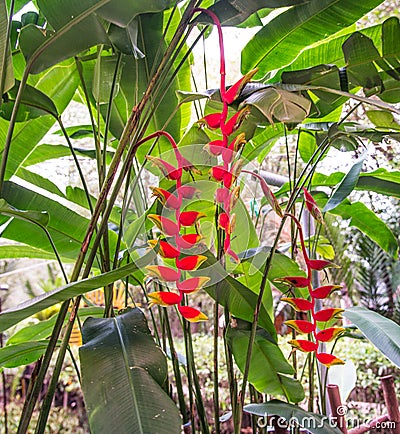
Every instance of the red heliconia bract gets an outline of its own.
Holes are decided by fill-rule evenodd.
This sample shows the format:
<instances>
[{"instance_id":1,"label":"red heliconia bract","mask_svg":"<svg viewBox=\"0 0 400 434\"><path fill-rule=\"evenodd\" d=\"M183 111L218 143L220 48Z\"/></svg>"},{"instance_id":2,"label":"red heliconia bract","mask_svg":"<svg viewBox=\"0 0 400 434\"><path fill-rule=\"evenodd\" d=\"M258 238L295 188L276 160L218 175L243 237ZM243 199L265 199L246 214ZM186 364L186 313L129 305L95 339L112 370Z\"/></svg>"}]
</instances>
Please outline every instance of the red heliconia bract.
<instances>
[{"instance_id":1,"label":"red heliconia bract","mask_svg":"<svg viewBox=\"0 0 400 434\"><path fill-rule=\"evenodd\" d=\"M186 185L182 185L177 189L179 194L185 199L191 199L196 196L199 192L200 191L196 188L192 186Z\"/></svg>"},{"instance_id":2,"label":"red heliconia bract","mask_svg":"<svg viewBox=\"0 0 400 434\"><path fill-rule=\"evenodd\" d=\"M279 283L283 283L299 288L307 287L310 283L310 279L306 277L298 276L284 276L286 277L279 278L275 278L274 281Z\"/></svg>"},{"instance_id":3,"label":"red heliconia bract","mask_svg":"<svg viewBox=\"0 0 400 434\"><path fill-rule=\"evenodd\" d=\"M314 313L314 319L317 321L322 322L326 322L331 320L335 318L336 319L340 319L341 317L341 313L343 313L345 309L337 308L326 308Z\"/></svg>"},{"instance_id":4,"label":"red heliconia bract","mask_svg":"<svg viewBox=\"0 0 400 434\"><path fill-rule=\"evenodd\" d=\"M158 253L164 258L170 258L170 259L179 257L180 253L176 248L167 242L166 241L154 240L149 240L148 243L151 247L155 249L158 248Z\"/></svg>"},{"instance_id":5,"label":"red heliconia bract","mask_svg":"<svg viewBox=\"0 0 400 434\"><path fill-rule=\"evenodd\" d=\"M145 267L148 272L149 277L155 277L160 280L166 282L174 282L179 280L180 278L180 271L166 266L156 265L150 265Z\"/></svg>"},{"instance_id":6,"label":"red heliconia bract","mask_svg":"<svg viewBox=\"0 0 400 434\"><path fill-rule=\"evenodd\" d=\"M181 178L182 174L182 168L176 168L169 163L157 157L153 157L153 156L148 155L145 157L161 170L163 174L167 179L172 180L176 180Z\"/></svg>"},{"instance_id":7,"label":"red heliconia bract","mask_svg":"<svg viewBox=\"0 0 400 434\"><path fill-rule=\"evenodd\" d=\"M343 288L339 285L326 285L313 289L315 290L310 291L310 295L314 298L320 299L324 299L330 296L330 295L333 291Z\"/></svg>"},{"instance_id":8,"label":"red heliconia bract","mask_svg":"<svg viewBox=\"0 0 400 434\"><path fill-rule=\"evenodd\" d=\"M180 209L182 202L181 198L180 198L176 196L170 192L164 189L156 187L150 187L152 190L154 196L158 198L163 205L164 206L169 209L173 209L175 210Z\"/></svg>"},{"instance_id":9,"label":"red heliconia bract","mask_svg":"<svg viewBox=\"0 0 400 434\"><path fill-rule=\"evenodd\" d=\"M201 125L205 125L209 128L212 129L216 129L220 127L221 122L222 118L221 113L213 113L208 115L207 115L202 118L197 122Z\"/></svg>"},{"instance_id":10,"label":"red heliconia bract","mask_svg":"<svg viewBox=\"0 0 400 434\"><path fill-rule=\"evenodd\" d=\"M203 237L196 233L192 233L194 234L187 234L177 237L176 240L177 246L183 249L189 249L191 248L200 241Z\"/></svg>"},{"instance_id":11,"label":"red heliconia bract","mask_svg":"<svg viewBox=\"0 0 400 434\"><path fill-rule=\"evenodd\" d=\"M251 80L253 76L257 73L258 69L257 68L252 70L246 74L234 84L225 92L224 99L227 104L231 104L233 102L239 97L240 93L245 85Z\"/></svg>"},{"instance_id":12,"label":"red heliconia bract","mask_svg":"<svg viewBox=\"0 0 400 434\"><path fill-rule=\"evenodd\" d=\"M305 200L305 204L308 210L311 215L318 223L322 224L324 223L322 214L311 194L308 192L306 188L303 188L304 196Z\"/></svg>"},{"instance_id":13,"label":"red heliconia bract","mask_svg":"<svg viewBox=\"0 0 400 434\"><path fill-rule=\"evenodd\" d=\"M230 173L224 167L220 166L215 166L211 168L209 172L210 177L217 181L223 181L224 177L227 172Z\"/></svg>"},{"instance_id":14,"label":"red heliconia bract","mask_svg":"<svg viewBox=\"0 0 400 434\"><path fill-rule=\"evenodd\" d=\"M181 302L181 296L182 295L171 292L164 291L160 291L158 292L153 292L148 294L148 295L150 302L150 307L153 305L159 305L165 307L175 305Z\"/></svg>"},{"instance_id":15,"label":"red heliconia bract","mask_svg":"<svg viewBox=\"0 0 400 434\"><path fill-rule=\"evenodd\" d=\"M225 124L221 124L221 130L224 135L228 136L232 134L235 130L237 130L240 125L243 121L246 116L251 112L249 110L246 106L239 111L234 114Z\"/></svg>"},{"instance_id":16,"label":"red heliconia bract","mask_svg":"<svg viewBox=\"0 0 400 434\"><path fill-rule=\"evenodd\" d=\"M318 344L314 342L307 340L297 339L293 339L295 340L290 340L289 343L293 347L307 353L316 351L318 348Z\"/></svg>"},{"instance_id":17,"label":"red heliconia bract","mask_svg":"<svg viewBox=\"0 0 400 434\"><path fill-rule=\"evenodd\" d=\"M224 187L219 187L221 188L217 188L215 194L215 198L216 202L220 204L224 204L227 199L228 199L230 194L230 190Z\"/></svg>"},{"instance_id":18,"label":"red heliconia bract","mask_svg":"<svg viewBox=\"0 0 400 434\"><path fill-rule=\"evenodd\" d=\"M147 217L148 218L159 228L161 232L168 236L173 236L179 233L179 228L178 224L167 218L159 215L153 214L148 214Z\"/></svg>"},{"instance_id":19,"label":"red heliconia bract","mask_svg":"<svg viewBox=\"0 0 400 434\"><path fill-rule=\"evenodd\" d=\"M312 302L305 299L299 298L288 298L284 297L280 299L286 302L292 306L296 311L303 312L309 311L311 310L313 306Z\"/></svg>"},{"instance_id":20,"label":"red heliconia bract","mask_svg":"<svg viewBox=\"0 0 400 434\"><path fill-rule=\"evenodd\" d=\"M207 257L206 257L202 255L195 255L191 256L187 256L181 259L176 258L176 265L178 269L183 270L189 271L196 270L203 262L207 260Z\"/></svg>"},{"instance_id":21,"label":"red heliconia bract","mask_svg":"<svg viewBox=\"0 0 400 434\"><path fill-rule=\"evenodd\" d=\"M340 365L345 364L345 362L339 358L331 354L327 353L317 353L316 356L317 360L322 364L328 367L330 367L336 365Z\"/></svg>"},{"instance_id":22,"label":"red heliconia bract","mask_svg":"<svg viewBox=\"0 0 400 434\"><path fill-rule=\"evenodd\" d=\"M345 330L344 328L340 327L331 327L325 329L318 332L315 337L318 341L323 342L330 342L335 339L342 334Z\"/></svg>"},{"instance_id":23,"label":"red heliconia bract","mask_svg":"<svg viewBox=\"0 0 400 434\"><path fill-rule=\"evenodd\" d=\"M306 333L306 334L314 332L316 327L315 324L309 321L303 320L287 320L289 321L285 321L285 324L294 329L300 333Z\"/></svg>"},{"instance_id":24,"label":"red heliconia bract","mask_svg":"<svg viewBox=\"0 0 400 434\"><path fill-rule=\"evenodd\" d=\"M314 270L319 271L320 271L327 268L340 268L335 264L330 261L319 259L309 259L308 262L309 267Z\"/></svg>"},{"instance_id":25,"label":"red heliconia bract","mask_svg":"<svg viewBox=\"0 0 400 434\"><path fill-rule=\"evenodd\" d=\"M218 226L225 231L228 231L230 223L230 219L227 213L223 212L224 213L219 214L218 219Z\"/></svg>"},{"instance_id":26,"label":"red heliconia bract","mask_svg":"<svg viewBox=\"0 0 400 434\"><path fill-rule=\"evenodd\" d=\"M207 216L204 213L195 211L184 211L186 212L181 212L179 216L179 221L180 225L185 227L189 227L195 224L200 219Z\"/></svg>"},{"instance_id":27,"label":"red heliconia bract","mask_svg":"<svg viewBox=\"0 0 400 434\"><path fill-rule=\"evenodd\" d=\"M210 281L210 277L193 277L177 283L177 287L180 292L186 293L186 294L195 292L201 289L206 283Z\"/></svg>"},{"instance_id":28,"label":"red heliconia bract","mask_svg":"<svg viewBox=\"0 0 400 434\"><path fill-rule=\"evenodd\" d=\"M198 310L192 307L179 305L178 309L180 313L184 318L190 322L195 322L204 321L208 320L208 318L205 314Z\"/></svg>"},{"instance_id":29,"label":"red heliconia bract","mask_svg":"<svg viewBox=\"0 0 400 434\"><path fill-rule=\"evenodd\" d=\"M204 146L204 148L209 154L213 156L217 156L221 155L224 149L226 149L224 146L224 142L221 140L215 140L211 142L210 142Z\"/></svg>"}]
</instances>

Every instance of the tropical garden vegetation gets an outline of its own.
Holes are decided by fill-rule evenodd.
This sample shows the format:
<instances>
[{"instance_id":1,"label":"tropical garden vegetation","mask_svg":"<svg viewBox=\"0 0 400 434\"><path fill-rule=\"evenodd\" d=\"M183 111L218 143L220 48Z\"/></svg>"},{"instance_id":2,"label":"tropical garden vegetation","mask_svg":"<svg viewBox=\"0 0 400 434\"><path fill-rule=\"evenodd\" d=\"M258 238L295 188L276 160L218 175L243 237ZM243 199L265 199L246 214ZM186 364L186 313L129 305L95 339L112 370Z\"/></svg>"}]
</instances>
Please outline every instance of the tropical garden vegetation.
<instances>
[{"instance_id":1,"label":"tropical garden vegetation","mask_svg":"<svg viewBox=\"0 0 400 434\"><path fill-rule=\"evenodd\" d=\"M4 369L32 365L30 380L15 432L45 432L67 360L82 389L91 433L203 433L240 432L246 418L254 432L268 432L259 419L268 415L297 420L300 425L288 427L292 432L341 433L340 429L328 421L329 405L326 392L331 366L347 365L337 348L367 338L394 366L400 367L400 298L397 292L398 222L400 183L398 160L400 81L400 17L384 13L371 24L362 18L384 2L377 0L266 0L262 1L72 0L1 0L1 37L0 181L1 259L29 258L55 262L58 275L41 295L14 301L10 289L7 309L0 313L0 331L4 332L0 363L5 381ZM225 53L224 27L252 28L254 35L241 51L241 77L230 82ZM205 41L212 31L217 34L218 85L208 86L207 52L202 66L194 65L193 49ZM64 164L66 156L72 158L79 183L59 188L52 172L34 170L40 163ZM213 415L207 410L205 392L199 371L202 357L210 362ZM62 114L75 103L90 121L66 125ZM210 337L210 346L200 356L198 334ZM340 300L353 299L359 306L340 306ZM57 143L45 143L49 133L57 137Z\"/></svg>"}]
</instances>

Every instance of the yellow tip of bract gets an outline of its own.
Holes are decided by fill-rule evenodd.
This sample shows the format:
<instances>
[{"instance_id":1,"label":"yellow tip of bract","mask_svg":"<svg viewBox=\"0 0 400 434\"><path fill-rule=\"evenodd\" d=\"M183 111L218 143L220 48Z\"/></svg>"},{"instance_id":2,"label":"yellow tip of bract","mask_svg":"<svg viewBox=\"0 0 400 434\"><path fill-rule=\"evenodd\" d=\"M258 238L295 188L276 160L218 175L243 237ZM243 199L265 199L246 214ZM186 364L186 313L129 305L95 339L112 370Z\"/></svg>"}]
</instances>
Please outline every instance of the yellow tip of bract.
<instances>
[{"instance_id":1,"label":"yellow tip of bract","mask_svg":"<svg viewBox=\"0 0 400 434\"><path fill-rule=\"evenodd\" d=\"M312 333L315 329L315 324L305 320L289 320L284 322L286 325L294 329L300 333L307 333L305 334Z\"/></svg>"},{"instance_id":2,"label":"yellow tip of bract","mask_svg":"<svg viewBox=\"0 0 400 434\"><path fill-rule=\"evenodd\" d=\"M306 353L316 351L318 347L318 344L314 342L307 340L296 339L288 341L290 342L288 343L293 347L301 351Z\"/></svg>"},{"instance_id":3,"label":"yellow tip of bract","mask_svg":"<svg viewBox=\"0 0 400 434\"><path fill-rule=\"evenodd\" d=\"M195 292L201 289L206 283L210 281L209 277L202 276L204 277L195 277L187 279L181 282L177 282L177 286L178 290L187 294Z\"/></svg>"},{"instance_id":4,"label":"yellow tip of bract","mask_svg":"<svg viewBox=\"0 0 400 434\"><path fill-rule=\"evenodd\" d=\"M171 292L166 292L160 291L158 292L153 292L148 294L149 302L149 306L158 305L165 307L171 306L179 303L181 299L181 295Z\"/></svg>"},{"instance_id":5,"label":"yellow tip of bract","mask_svg":"<svg viewBox=\"0 0 400 434\"><path fill-rule=\"evenodd\" d=\"M198 310L189 306L178 306L178 309L180 313L187 321L192 322L197 322L204 321L208 320L208 318L205 314Z\"/></svg>"},{"instance_id":6,"label":"yellow tip of bract","mask_svg":"<svg viewBox=\"0 0 400 434\"><path fill-rule=\"evenodd\" d=\"M331 354L327 353L317 353L316 356L317 360L322 364L328 367L328 368L335 365L342 365L346 363L341 359Z\"/></svg>"},{"instance_id":7,"label":"yellow tip of bract","mask_svg":"<svg viewBox=\"0 0 400 434\"><path fill-rule=\"evenodd\" d=\"M345 332L345 329L341 327L330 327L319 332L315 335L316 340L323 342L330 342L334 340L338 337Z\"/></svg>"},{"instance_id":8,"label":"yellow tip of bract","mask_svg":"<svg viewBox=\"0 0 400 434\"><path fill-rule=\"evenodd\" d=\"M165 282L171 282L178 281L180 277L180 272L169 267L163 266L154 265L150 265L145 267L145 268L148 272L148 276L157 278L158 279Z\"/></svg>"}]
</instances>

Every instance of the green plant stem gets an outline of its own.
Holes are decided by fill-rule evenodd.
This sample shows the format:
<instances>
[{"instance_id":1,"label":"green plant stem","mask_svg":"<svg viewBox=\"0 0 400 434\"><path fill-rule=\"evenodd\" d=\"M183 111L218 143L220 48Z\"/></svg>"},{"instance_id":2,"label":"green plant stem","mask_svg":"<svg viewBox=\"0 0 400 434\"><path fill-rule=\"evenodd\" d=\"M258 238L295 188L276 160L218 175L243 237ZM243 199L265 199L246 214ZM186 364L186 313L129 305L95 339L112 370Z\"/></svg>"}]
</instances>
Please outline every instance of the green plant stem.
<instances>
[{"instance_id":1,"label":"green plant stem","mask_svg":"<svg viewBox=\"0 0 400 434\"><path fill-rule=\"evenodd\" d=\"M186 424L188 421L187 411L183 389L182 380L179 363L178 356L175 349L174 343L167 310L163 309L165 324L170 351L171 359L174 373L179 406L180 410L183 420L183 424Z\"/></svg>"},{"instance_id":2,"label":"green plant stem","mask_svg":"<svg viewBox=\"0 0 400 434\"><path fill-rule=\"evenodd\" d=\"M106 162L108 139L109 127L111 116L112 105L114 97L115 87L116 87L118 74L121 66L122 53L118 53L116 66L114 72L108 104L105 124L104 131L103 151L102 154L102 165L104 172L106 167L107 161ZM104 180L100 178L101 184Z\"/></svg>"},{"instance_id":3,"label":"green plant stem","mask_svg":"<svg viewBox=\"0 0 400 434\"><path fill-rule=\"evenodd\" d=\"M3 59L1 75L0 90L1 97L4 93L5 82L6 78L7 64L7 60L9 53L10 45L9 40L10 42L10 38L12 19L14 8L15 0L11 0L10 5L8 16L6 35L6 44L4 52L2 53ZM0 108L2 104L2 98L0 101ZM6 9L6 4L4 1L4 8ZM6 12L7 14L7 9Z\"/></svg>"},{"instance_id":4,"label":"green plant stem","mask_svg":"<svg viewBox=\"0 0 400 434\"><path fill-rule=\"evenodd\" d=\"M77 314L81 298L79 295L75 300L72 310L71 315L66 327L65 334L58 353L53 373L45 396L42 402L41 410L39 416L35 431L35 434L41 434L45 432L48 417L56 388L58 383L59 375L62 369L66 352L69 347L69 340L74 324L74 320Z\"/></svg>"},{"instance_id":5,"label":"green plant stem","mask_svg":"<svg viewBox=\"0 0 400 434\"><path fill-rule=\"evenodd\" d=\"M193 383L192 372L190 360L191 358L189 353L190 349L188 340L188 336L185 323L181 322L183 332L184 336L185 349L186 363L186 367L188 386L189 395L190 415L190 421L192 429L192 434L195 434L196 430L195 422L194 413Z\"/></svg>"},{"instance_id":6,"label":"green plant stem","mask_svg":"<svg viewBox=\"0 0 400 434\"><path fill-rule=\"evenodd\" d=\"M243 382L240 394L240 410L243 408L245 397L248 378L253 347L254 345L256 334L260 311L265 290L267 281L267 277L272 264L272 258L276 251L279 238L284 226L287 217L285 215L281 221L279 228L269 255L266 261L264 269L258 297L257 302L254 313L247 354L246 359L245 367L243 375Z\"/></svg>"},{"instance_id":7,"label":"green plant stem","mask_svg":"<svg viewBox=\"0 0 400 434\"><path fill-rule=\"evenodd\" d=\"M202 434L210 434L209 427L208 423L202 395L201 389L198 377L194 358L193 345L192 339L191 326L190 322L185 321L184 326L186 330L188 349L187 355L189 356L188 361L188 367L191 371L192 377L195 393L196 405L198 413L200 423L202 431L201 430Z\"/></svg>"},{"instance_id":8,"label":"green plant stem","mask_svg":"<svg viewBox=\"0 0 400 434\"><path fill-rule=\"evenodd\" d=\"M46 373L51 361L53 354L58 342L58 337L64 324L64 320L68 310L70 302L66 300L61 306L53 331L49 339L49 342L45 353L42 359L37 363L36 367L38 372L36 377L31 377L30 385L31 389L29 395L25 401L17 432L17 434L26 434L35 405L40 393ZM35 382L31 382L34 378Z\"/></svg>"},{"instance_id":9,"label":"green plant stem","mask_svg":"<svg viewBox=\"0 0 400 434\"><path fill-rule=\"evenodd\" d=\"M238 388L234 370L233 356L226 337L227 328L227 324L225 323L224 330L224 342L225 354L227 370L230 396L232 415L233 420L235 421L236 410L237 406L237 392ZM225 317L225 322L228 322L230 315L229 310L226 306L224 309Z\"/></svg>"},{"instance_id":10,"label":"green plant stem","mask_svg":"<svg viewBox=\"0 0 400 434\"><path fill-rule=\"evenodd\" d=\"M84 176L78 159L75 151L72 144L67 132L62 121L61 117L58 117L57 120L58 123L70 150L72 156L75 163L76 168L78 172L79 177L83 187L88 204L89 209L91 212L92 215L93 213L93 207L91 201L90 195L86 181Z\"/></svg>"},{"instance_id":11,"label":"green plant stem","mask_svg":"<svg viewBox=\"0 0 400 434\"><path fill-rule=\"evenodd\" d=\"M80 81L85 98L86 104L88 111L92 127L93 133L94 142L96 154L96 161L99 177L99 185L101 186L100 180L101 176L101 160L100 156L101 154L101 150L99 136L99 125L97 126L94 118L91 105L90 98L84 78L81 60L75 56L75 62L77 69Z\"/></svg>"},{"instance_id":12,"label":"green plant stem","mask_svg":"<svg viewBox=\"0 0 400 434\"><path fill-rule=\"evenodd\" d=\"M219 366L218 348L218 344L219 336L218 338L219 322L219 305L216 299L214 303L214 319L213 348L213 365L214 371L213 375L214 397L214 414L215 434L220 434L219 406L219 372L218 374ZM215 292L218 294L218 291Z\"/></svg>"}]
</instances>

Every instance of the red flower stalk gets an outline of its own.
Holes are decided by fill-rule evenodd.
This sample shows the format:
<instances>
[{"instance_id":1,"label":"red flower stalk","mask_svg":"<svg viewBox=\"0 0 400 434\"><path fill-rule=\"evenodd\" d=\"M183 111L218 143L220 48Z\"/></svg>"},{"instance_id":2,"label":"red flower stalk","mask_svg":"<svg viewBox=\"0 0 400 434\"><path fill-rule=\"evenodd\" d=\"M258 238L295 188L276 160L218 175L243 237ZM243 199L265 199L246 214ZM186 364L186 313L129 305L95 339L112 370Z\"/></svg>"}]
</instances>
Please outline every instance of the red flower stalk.
<instances>
[{"instance_id":1,"label":"red flower stalk","mask_svg":"<svg viewBox=\"0 0 400 434\"><path fill-rule=\"evenodd\" d=\"M166 178L170 180L176 180L181 178L182 174L182 168L176 168L167 162L157 157L152 157L154 156L147 155L146 158L147 159L153 163L153 165L157 166L161 171Z\"/></svg>"}]
</instances>

